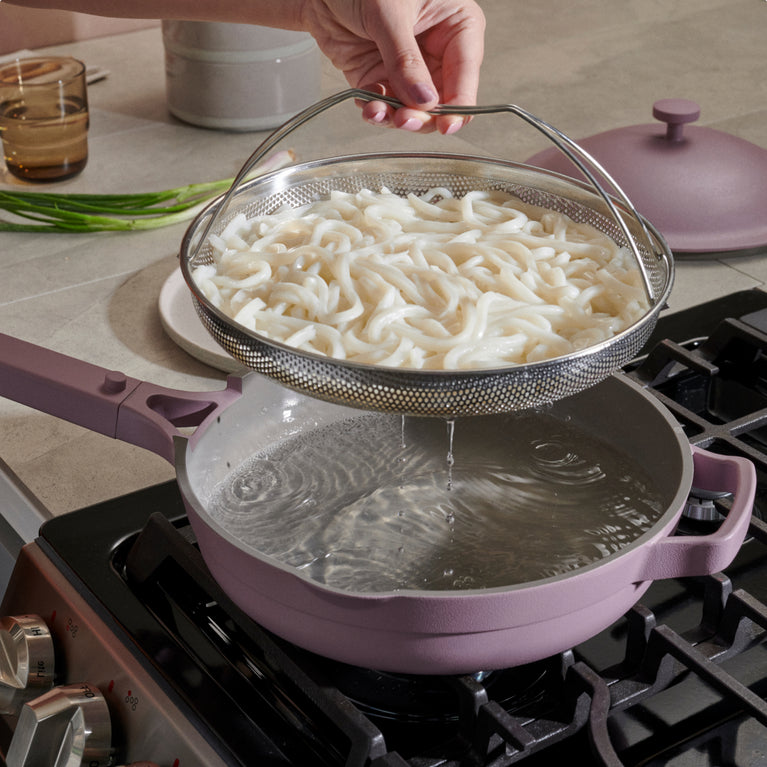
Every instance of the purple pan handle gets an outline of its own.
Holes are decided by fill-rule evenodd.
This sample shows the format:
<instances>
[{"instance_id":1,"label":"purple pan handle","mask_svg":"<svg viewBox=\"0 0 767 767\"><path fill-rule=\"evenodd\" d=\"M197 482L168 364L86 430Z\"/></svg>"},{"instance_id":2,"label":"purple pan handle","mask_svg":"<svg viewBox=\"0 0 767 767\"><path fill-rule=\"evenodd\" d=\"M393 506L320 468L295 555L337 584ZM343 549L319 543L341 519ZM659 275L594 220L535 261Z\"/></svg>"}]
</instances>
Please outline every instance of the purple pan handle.
<instances>
[{"instance_id":1,"label":"purple pan handle","mask_svg":"<svg viewBox=\"0 0 767 767\"><path fill-rule=\"evenodd\" d=\"M715 454L693 446L694 471L693 486L705 490L733 493L731 508L717 531L711 534L696 536L672 536L659 539L649 547L640 581L714 574L730 564L743 543L751 520L756 486L756 473L753 464L745 458Z\"/></svg>"},{"instance_id":2,"label":"purple pan handle","mask_svg":"<svg viewBox=\"0 0 767 767\"><path fill-rule=\"evenodd\" d=\"M0 333L0 396L79 425L91 430L147 449L163 457L170 462L174 463L174 438L181 435L180 428L198 426L242 395L242 379L230 376L224 390L203 393L179 391L151 384Z\"/></svg>"}]
</instances>

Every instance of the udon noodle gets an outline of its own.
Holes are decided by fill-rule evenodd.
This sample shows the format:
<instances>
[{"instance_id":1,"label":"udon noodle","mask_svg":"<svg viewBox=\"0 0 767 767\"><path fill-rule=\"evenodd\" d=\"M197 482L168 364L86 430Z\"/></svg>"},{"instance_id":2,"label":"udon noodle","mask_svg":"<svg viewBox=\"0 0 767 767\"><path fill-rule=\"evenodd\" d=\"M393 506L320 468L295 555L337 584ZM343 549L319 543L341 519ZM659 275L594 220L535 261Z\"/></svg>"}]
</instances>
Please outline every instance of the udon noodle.
<instances>
[{"instance_id":1,"label":"udon noodle","mask_svg":"<svg viewBox=\"0 0 767 767\"><path fill-rule=\"evenodd\" d=\"M641 318L649 308L643 282L633 254L591 225L575 222L561 213L531 206L504 192L473 191L458 199L445 189L433 189L423 195L400 196L385 190L353 193L332 192L329 197L295 209L286 206L269 215L234 217L220 234L211 236L214 263L196 267L192 277L209 301L234 321L260 335L306 352L363 363L428 370L462 370L510 366L563 356L611 338Z\"/></svg>"}]
</instances>

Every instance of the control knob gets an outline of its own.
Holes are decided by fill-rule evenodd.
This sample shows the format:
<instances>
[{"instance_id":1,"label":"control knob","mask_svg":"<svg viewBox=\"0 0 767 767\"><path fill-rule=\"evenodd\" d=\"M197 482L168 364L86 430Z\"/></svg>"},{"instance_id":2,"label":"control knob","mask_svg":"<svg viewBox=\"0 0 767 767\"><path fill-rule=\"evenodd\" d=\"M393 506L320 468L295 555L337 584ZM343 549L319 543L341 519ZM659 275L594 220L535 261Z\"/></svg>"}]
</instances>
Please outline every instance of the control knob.
<instances>
[{"instance_id":1,"label":"control knob","mask_svg":"<svg viewBox=\"0 0 767 767\"><path fill-rule=\"evenodd\" d=\"M99 690L88 683L57 686L22 706L6 758L6 767L74 767L83 764L93 767L107 767L113 764L114 751L111 746L111 723L106 700Z\"/></svg>"},{"instance_id":2,"label":"control knob","mask_svg":"<svg viewBox=\"0 0 767 767\"><path fill-rule=\"evenodd\" d=\"M55 668L53 642L50 631L43 620L37 615L4 616L0 621L0 714L17 714L24 702L36 696L53 686Z\"/></svg>"}]
</instances>

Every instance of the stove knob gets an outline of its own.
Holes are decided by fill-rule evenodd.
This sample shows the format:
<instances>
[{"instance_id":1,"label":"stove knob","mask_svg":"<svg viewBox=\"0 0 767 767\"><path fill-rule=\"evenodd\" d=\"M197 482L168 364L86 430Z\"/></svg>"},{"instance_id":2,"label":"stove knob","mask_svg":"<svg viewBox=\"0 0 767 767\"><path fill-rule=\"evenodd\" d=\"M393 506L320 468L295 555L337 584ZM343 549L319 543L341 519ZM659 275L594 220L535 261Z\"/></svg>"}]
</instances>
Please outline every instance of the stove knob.
<instances>
[{"instance_id":1,"label":"stove knob","mask_svg":"<svg viewBox=\"0 0 767 767\"><path fill-rule=\"evenodd\" d=\"M106 701L98 689L88 684L74 684L55 687L22 707L6 758L7 767L66 767L83 764L93 767L106 767L113 763L113 750L111 746L111 723Z\"/></svg>"},{"instance_id":2,"label":"stove knob","mask_svg":"<svg viewBox=\"0 0 767 767\"><path fill-rule=\"evenodd\" d=\"M52 637L48 628L40 617L33 615L6 616L0 620L0 713L16 715L24 703L52 686L54 681L54 654Z\"/></svg>"},{"instance_id":3,"label":"stove knob","mask_svg":"<svg viewBox=\"0 0 767 767\"><path fill-rule=\"evenodd\" d=\"M52 687L54 675L54 656L52 638L49 630L42 619L34 615L24 615L0 618L0 684L18 689L30 687Z\"/></svg>"}]
</instances>

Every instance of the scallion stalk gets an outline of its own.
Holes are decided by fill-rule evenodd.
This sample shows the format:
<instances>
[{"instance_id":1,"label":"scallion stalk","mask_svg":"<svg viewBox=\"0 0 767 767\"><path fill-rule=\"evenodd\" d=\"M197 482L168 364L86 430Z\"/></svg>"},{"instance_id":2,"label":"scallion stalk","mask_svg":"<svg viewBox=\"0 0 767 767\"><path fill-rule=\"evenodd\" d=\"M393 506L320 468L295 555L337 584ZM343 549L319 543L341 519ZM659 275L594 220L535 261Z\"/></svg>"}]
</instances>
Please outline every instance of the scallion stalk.
<instances>
[{"instance_id":1,"label":"scallion stalk","mask_svg":"<svg viewBox=\"0 0 767 767\"><path fill-rule=\"evenodd\" d=\"M231 178L217 181L192 184L172 189L155 192L123 194L87 194L5 190L0 189L0 209L12 214L23 221L11 221L0 219L0 231L27 232L77 232L130 231L156 229L192 219L212 198L226 191L235 179ZM255 168L249 177L253 177L295 162L295 154L290 150L281 150L271 155Z\"/></svg>"}]
</instances>

